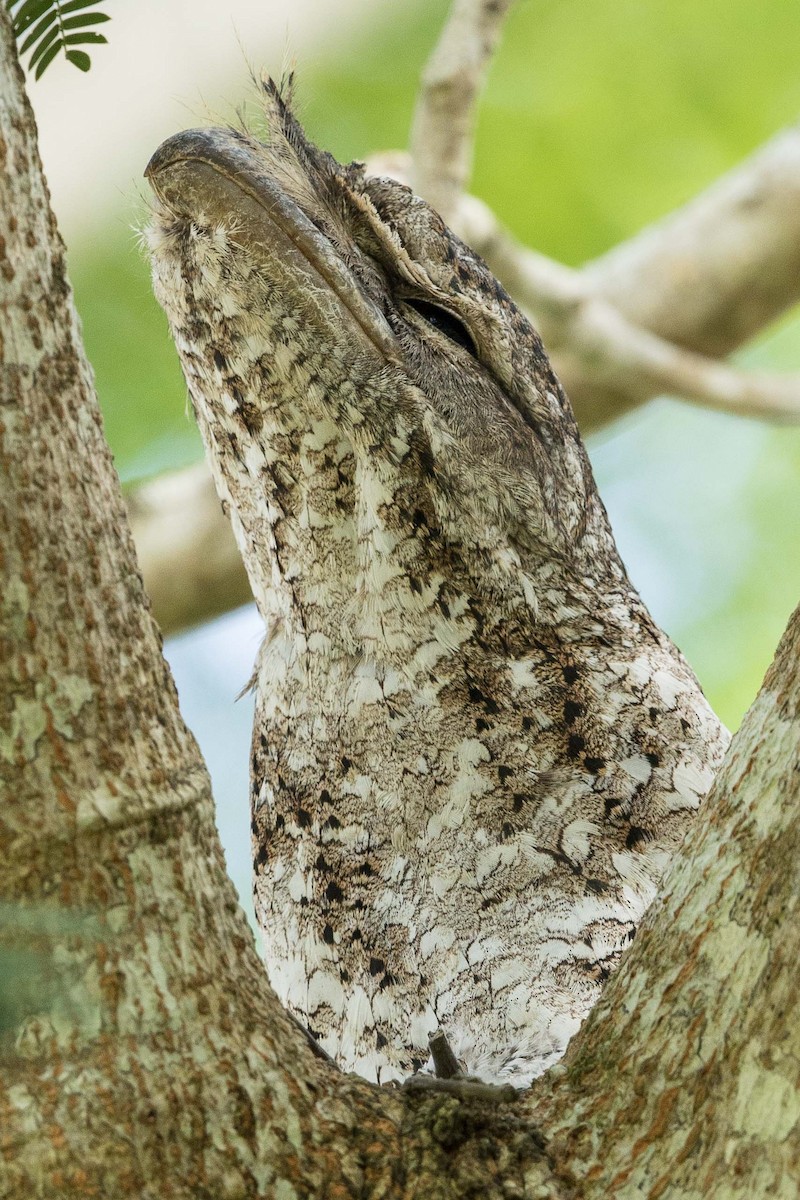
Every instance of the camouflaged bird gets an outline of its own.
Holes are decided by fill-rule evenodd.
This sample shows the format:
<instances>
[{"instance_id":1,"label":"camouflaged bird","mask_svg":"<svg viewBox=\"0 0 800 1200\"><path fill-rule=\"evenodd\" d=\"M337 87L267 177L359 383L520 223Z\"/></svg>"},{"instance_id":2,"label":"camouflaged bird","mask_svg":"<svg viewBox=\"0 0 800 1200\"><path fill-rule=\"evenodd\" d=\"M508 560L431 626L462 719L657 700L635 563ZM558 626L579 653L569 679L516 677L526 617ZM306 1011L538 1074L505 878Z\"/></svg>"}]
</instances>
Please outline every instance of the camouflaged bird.
<instances>
[{"instance_id":1,"label":"camouflaged bird","mask_svg":"<svg viewBox=\"0 0 800 1200\"><path fill-rule=\"evenodd\" d=\"M268 141L221 128L182 132L161 145L146 171L157 198L150 239L156 293L168 316L220 495L233 525L267 631L257 664L251 793L256 905L270 979L279 997L344 1068L382 1083L425 1067L430 1032L440 1028L467 1070L487 1080L526 1084L558 1059L620 959L711 782L728 740L683 658L652 620L625 574L570 408L534 329L481 260L408 187L339 163L310 144L273 85L266 84Z\"/></svg>"}]
</instances>

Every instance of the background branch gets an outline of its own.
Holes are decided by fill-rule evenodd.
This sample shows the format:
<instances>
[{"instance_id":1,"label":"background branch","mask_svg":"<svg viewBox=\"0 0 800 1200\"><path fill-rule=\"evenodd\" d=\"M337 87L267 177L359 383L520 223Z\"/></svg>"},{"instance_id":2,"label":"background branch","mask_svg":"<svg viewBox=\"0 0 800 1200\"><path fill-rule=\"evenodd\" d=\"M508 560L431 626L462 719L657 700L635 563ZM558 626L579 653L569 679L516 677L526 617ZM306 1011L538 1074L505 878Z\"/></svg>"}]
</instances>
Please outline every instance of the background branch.
<instances>
[{"instance_id":1,"label":"background branch","mask_svg":"<svg viewBox=\"0 0 800 1200\"><path fill-rule=\"evenodd\" d=\"M689 203L586 266L582 272L601 295L631 319L681 346L717 357L732 352L800 299L800 125L793 125L779 133Z\"/></svg>"},{"instance_id":2,"label":"background branch","mask_svg":"<svg viewBox=\"0 0 800 1200\"><path fill-rule=\"evenodd\" d=\"M734 351L800 300L800 127L793 126L781 132L686 205L576 272L516 243L485 205L473 197L463 196L454 221L456 228L484 257L515 299L545 326L550 315L550 298L596 297L605 300L625 318L675 345L716 359ZM554 360L584 433L600 427L658 394L649 388L610 386L584 367L555 331ZM787 412L780 410L780 398L765 379L764 415L795 419L796 401L777 376L772 379L786 398Z\"/></svg>"},{"instance_id":3,"label":"background branch","mask_svg":"<svg viewBox=\"0 0 800 1200\"><path fill-rule=\"evenodd\" d=\"M202 462L181 471L167 474L130 491L127 496L129 519L148 594L159 625L165 634L174 633L247 603L252 594L234 537L213 485L206 463Z\"/></svg>"},{"instance_id":4,"label":"background branch","mask_svg":"<svg viewBox=\"0 0 800 1200\"><path fill-rule=\"evenodd\" d=\"M449 222L468 183L472 164L476 104L493 54L499 41L503 22L514 0L454 0L444 28L423 72L410 138L413 171L412 186Z\"/></svg>"}]
</instances>

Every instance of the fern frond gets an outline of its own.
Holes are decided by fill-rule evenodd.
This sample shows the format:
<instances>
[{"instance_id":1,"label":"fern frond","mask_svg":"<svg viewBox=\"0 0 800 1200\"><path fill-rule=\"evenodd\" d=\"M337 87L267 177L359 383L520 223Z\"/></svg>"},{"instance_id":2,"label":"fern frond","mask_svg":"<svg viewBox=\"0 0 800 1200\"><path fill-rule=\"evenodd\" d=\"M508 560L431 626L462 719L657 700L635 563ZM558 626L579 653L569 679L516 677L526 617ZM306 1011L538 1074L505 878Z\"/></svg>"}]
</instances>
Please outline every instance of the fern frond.
<instances>
[{"instance_id":1,"label":"fern frond","mask_svg":"<svg viewBox=\"0 0 800 1200\"><path fill-rule=\"evenodd\" d=\"M20 55L32 51L27 67L39 79L58 53L63 51L65 58L81 71L88 71L91 61L86 51L75 47L107 43L107 38L88 27L106 23L110 18L105 12L93 11L96 0L5 0L5 5L11 16L13 32L18 41Z\"/></svg>"}]
</instances>

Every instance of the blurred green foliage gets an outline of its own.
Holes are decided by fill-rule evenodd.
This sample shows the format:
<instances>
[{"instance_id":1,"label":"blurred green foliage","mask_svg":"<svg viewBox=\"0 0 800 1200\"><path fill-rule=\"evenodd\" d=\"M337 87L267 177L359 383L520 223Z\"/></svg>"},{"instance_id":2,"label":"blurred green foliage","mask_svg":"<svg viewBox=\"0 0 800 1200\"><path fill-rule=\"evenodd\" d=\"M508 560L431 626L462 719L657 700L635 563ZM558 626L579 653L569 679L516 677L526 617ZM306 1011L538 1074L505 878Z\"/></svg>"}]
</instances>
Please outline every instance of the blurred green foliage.
<instances>
[{"instance_id":1,"label":"blurred green foliage","mask_svg":"<svg viewBox=\"0 0 800 1200\"><path fill-rule=\"evenodd\" d=\"M571 264L596 255L696 193L795 116L800 105L796 47L800 44L800 6L792 0L714 0L520 0L512 15L480 110L474 188L526 242ZM698 670L722 718L734 725L754 692L800 590L800 563L796 548L800 524L800 434L663 404L603 436L594 449L601 484L627 498L609 506L626 554L641 542L654 563L650 591L632 563L635 581ZM151 298L146 265L124 223L71 248L72 276L113 450L124 481L139 478L198 457L201 450L164 320ZM419 74L445 16L445 0L374 6L374 23L334 59L299 64L298 112L315 138L342 158L363 157L372 150L405 145ZM800 364L800 323L791 320L747 356L769 366ZM667 603L663 596L686 568L698 587L687 586L681 603Z\"/></svg>"}]
</instances>

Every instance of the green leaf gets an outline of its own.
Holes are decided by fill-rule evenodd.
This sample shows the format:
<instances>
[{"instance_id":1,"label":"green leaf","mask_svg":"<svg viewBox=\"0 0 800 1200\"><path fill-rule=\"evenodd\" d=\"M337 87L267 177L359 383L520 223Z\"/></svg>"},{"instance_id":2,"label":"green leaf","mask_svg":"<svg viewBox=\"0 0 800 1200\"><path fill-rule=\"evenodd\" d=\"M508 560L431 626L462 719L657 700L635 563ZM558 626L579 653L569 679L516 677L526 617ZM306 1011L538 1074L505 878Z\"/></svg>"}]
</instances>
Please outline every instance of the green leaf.
<instances>
[{"instance_id":1,"label":"green leaf","mask_svg":"<svg viewBox=\"0 0 800 1200\"><path fill-rule=\"evenodd\" d=\"M64 30L76 29L90 25L95 25L109 21L110 17L106 14L100 13L91 13L86 15L76 16L62 20L61 25Z\"/></svg>"},{"instance_id":2,"label":"green leaf","mask_svg":"<svg viewBox=\"0 0 800 1200\"><path fill-rule=\"evenodd\" d=\"M56 40L42 56L35 70L35 79L38 80L62 47L60 42ZM32 67L32 60L29 66Z\"/></svg>"},{"instance_id":3,"label":"green leaf","mask_svg":"<svg viewBox=\"0 0 800 1200\"><path fill-rule=\"evenodd\" d=\"M103 44L107 44L107 38L103 35L89 30L69 35L63 38L63 45L72 45L91 44L96 45Z\"/></svg>"},{"instance_id":4,"label":"green leaf","mask_svg":"<svg viewBox=\"0 0 800 1200\"><path fill-rule=\"evenodd\" d=\"M57 10L53 8L45 14L39 22L34 27L19 48L19 53L23 54L41 38L44 33L57 19L58 15Z\"/></svg>"},{"instance_id":5,"label":"green leaf","mask_svg":"<svg viewBox=\"0 0 800 1200\"><path fill-rule=\"evenodd\" d=\"M18 40L27 32L27 36L18 49L20 54L32 50L27 69L35 71L35 78L40 78L46 68L60 51L64 51L65 57L82 71L90 69L91 61L86 52L67 50L69 46L107 44L107 38L88 29L111 20L108 14L94 10L95 0L6 0L5 6L12 15L12 27Z\"/></svg>"},{"instance_id":6,"label":"green leaf","mask_svg":"<svg viewBox=\"0 0 800 1200\"><path fill-rule=\"evenodd\" d=\"M17 38L24 32L50 8L54 6L54 0L27 0L13 17L13 33Z\"/></svg>"},{"instance_id":7,"label":"green leaf","mask_svg":"<svg viewBox=\"0 0 800 1200\"><path fill-rule=\"evenodd\" d=\"M58 25L54 25L51 29L46 32L34 50L29 62L29 69L33 69L45 53L55 44L56 54L61 47L61 35Z\"/></svg>"},{"instance_id":8,"label":"green leaf","mask_svg":"<svg viewBox=\"0 0 800 1200\"><path fill-rule=\"evenodd\" d=\"M65 52L67 60L74 65L81 71L86 72L90 69L91 63L89 55L83 51L77 50L70 50Z\"/></svg>"}]
</instances>

